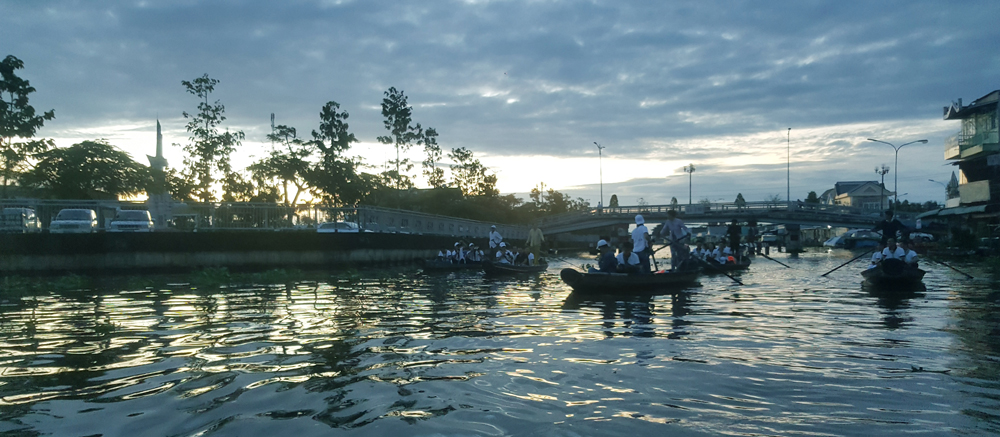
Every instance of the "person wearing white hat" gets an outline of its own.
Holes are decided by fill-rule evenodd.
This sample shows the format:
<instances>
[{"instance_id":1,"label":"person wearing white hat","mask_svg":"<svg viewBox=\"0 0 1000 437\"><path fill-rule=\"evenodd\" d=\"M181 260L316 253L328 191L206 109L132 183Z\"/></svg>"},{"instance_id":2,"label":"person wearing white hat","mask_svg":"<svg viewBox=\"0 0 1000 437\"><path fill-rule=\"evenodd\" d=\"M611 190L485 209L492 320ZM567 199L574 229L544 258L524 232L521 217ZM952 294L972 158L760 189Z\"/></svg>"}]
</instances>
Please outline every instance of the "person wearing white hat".
<instances>
[{"instance_id":1,"label":"person wearing white hat","mask_svg":"<svg viewBox=\"0 0 1000 437\"><path fill-rule=\"evenodd\" d=\"M513 254L507 248L506 243L500 241L498 249L495 256L497 262L501 264L509 264L513 263Z\"/></svg>"},{"instance_id":2,"label":"person wearing white hat","mask_svg":"<svg viewBox=\"0 0 1000 437\"><path fill-rule=\"evenodd\" d=\"M599 252L599 255L597 259L598 264L598 268L596 271L600 272L613 273L617 271L617 261L614 254L611 249L611 247L606 240L602 239L597 242L596 247Z\"/></svg>"},{"instance_id":3,"label":"person wearing white hat","mask_svg":"<svg viewBox=\"0 0 1000 437\"><path fill-rule=\"evenodd\" d=\"M636 227L631 234L633 248L633 252L639 256L640 262L640 273L648 273L650 270L650 258L652 251L649 244L650 236L648 229L644 223L644 219L642 215L636 215L635 218Z\"/></svg>"},{"instance_id":4,"label":"person wearing white hat","mask_svg":"<svg viewBox=\"0 0 1000 437\"><path fill-rule=\"evenodd\" d=\"M497 249L501 243L503 239L501 235L497 230L497 226L493 225L489 234L489 244L491 250Z\"/></svg>"}]
</instances>

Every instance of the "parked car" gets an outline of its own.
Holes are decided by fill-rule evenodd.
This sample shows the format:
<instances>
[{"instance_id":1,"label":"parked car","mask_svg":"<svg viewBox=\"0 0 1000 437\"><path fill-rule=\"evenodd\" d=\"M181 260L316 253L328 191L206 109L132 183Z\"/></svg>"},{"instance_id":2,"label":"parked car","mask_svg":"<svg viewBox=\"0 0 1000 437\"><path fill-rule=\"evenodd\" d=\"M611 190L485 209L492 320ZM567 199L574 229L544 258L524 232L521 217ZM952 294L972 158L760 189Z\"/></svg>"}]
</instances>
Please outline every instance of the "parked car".
<instances>
[{"instance_id":1,"label":"parked car","mask_svg":"<svg viewBox=\"0 0 1000 437\"><path fill-rule=\"evenodd\" d=\"M154 229L154 224L148 211L144 210L119 210L114 218L110 223L107 230L109 232L150 232Z\"/></svg>"},{"instance_id":2,"label":"parked car","mask_svg":"<svg viewBox=\"0 0 1000 437\"><path fill-rule=\"evenodd\" d=\"M15 233L32 233L41 231L41 224L36 214L34 209L23 207L12 207L10 208L3 208L0 218L0 232Z\"/></svg>"},{"instance_id":3,"label":"parked car","mask_svg":"<svg viewBox=\"0 0 1000 437\"><path fill-rule=\"evenodd\" d=\"M51 222L49 228L49 233L91 233L97 230L98 225L96 213L90 209L62 209Z\"/></svg>"},{"instance_id":4,"label":"parked car","mask_svg":"<svg viewBox=\"0 0 1000 437\"><path fill-rule=\"evenodd\" d=\"M317 228L317 233L357 233L362 232L358 224L350 222L341 222L329 222L321 223Z\"/></svg>"}]
</instances>

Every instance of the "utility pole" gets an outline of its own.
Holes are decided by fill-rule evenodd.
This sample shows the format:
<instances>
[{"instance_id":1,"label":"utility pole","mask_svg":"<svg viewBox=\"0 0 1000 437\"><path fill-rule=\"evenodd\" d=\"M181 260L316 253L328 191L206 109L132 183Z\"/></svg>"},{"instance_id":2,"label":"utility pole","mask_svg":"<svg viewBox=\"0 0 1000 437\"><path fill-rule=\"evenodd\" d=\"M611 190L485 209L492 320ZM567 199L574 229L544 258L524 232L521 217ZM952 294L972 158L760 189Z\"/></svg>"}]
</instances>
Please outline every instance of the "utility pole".
<instances>
[{"instance_id":1,"label":"utility pole","mask_svg":"<svg viewBox=\"0 0 1000 437\"><path fill-rule=\"evenodd\" d=\"M882 164L881 167L875 167L875 173L881 175L881 189L882 191L880 195L880 209L884 210L885 208L884 202L886 197L884 193L885 189L884 184L884 176L889 172L890 168L886 164Z\"/></svg>"},{"instance_id":2,"label":"utility pole","mask_svg":"<svg viewBox=\"0 0 1000 437\"><path fill-rule=\"evenodd\" d=\"M894 165L897 169L894 175L894 203L892 209L894 212L896 209L896 204L898 204L898 175L899 171L898 160L898 153L901 148L907 145L918 143L926 144L929 141L925 139L908 142L897 146L891 143L872 138L868 138L868 141L876 142L886 144L894 149L895 161Z\"/></svg>"},{"instance_id":3,"label":"utility pole","mask_svg":"<svg viewBox=\"0 0 1000 437\"><path fill-rule=\"evenodd\" d=\"M603 182L602 159L602 151L605 147L601 146L596 142L593 143L598 147L599 153L599 166L600 188L600 204L602 208L604 207L603 200Z\"/></svg>"},{"instance_id":4,"label":"utility pole","mask_svg":"<svg viewBox=\"0 0 1000 437\"><path fill-rule=\"evenodd\" d=\"M786 169L787 185L786 198L789 211L791 209L790 186L790 132L791 128L788 128L787 132L786 145Z\"/></svg>"},{"instance_id":5,"label":"utility pole","mask_svg":"<svg viewBox=\"0 0 1000 437\"><path fill-rule=\"evenodd\" d=\"M689 174L689 206L693 205L692 188L692 175L695 170L694 164L690 164L684 167L683 166L683 171Z\"/></svg>"}]
</instances>

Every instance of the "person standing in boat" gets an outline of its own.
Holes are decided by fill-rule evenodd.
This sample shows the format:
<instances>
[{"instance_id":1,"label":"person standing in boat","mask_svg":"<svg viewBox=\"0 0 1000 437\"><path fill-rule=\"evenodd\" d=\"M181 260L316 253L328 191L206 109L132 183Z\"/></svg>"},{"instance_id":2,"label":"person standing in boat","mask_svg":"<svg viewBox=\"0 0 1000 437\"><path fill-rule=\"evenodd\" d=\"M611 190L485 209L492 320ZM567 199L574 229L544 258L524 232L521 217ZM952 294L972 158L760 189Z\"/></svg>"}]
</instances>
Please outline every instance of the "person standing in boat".
<instances>
[{"instance_id":1,"label":"person standing in boat","mask_svg":"<svg viewBox=\"0 0 1000 437\"><path fill-rule=\"evenodd\" d=\"M650 257L652 253L650 246L650 235L648 229L645 225L643 216L641 214L635 216L636 227L631 234L633 250L639 257L640 261L640 269L642 273L650 273Z\"/></svg>"},{"instance_id":2,"label":"person standing in boat","mask_svg":"<svg viewBox=\"0 0 1000 437\"><path fill-rule=\"evenodd\" d=\"M895 238L888 239L886 248L882 252L882 259L885 260L894 259L901 260L905 260L906 252L903 248L897 246Z\"/></svg>"},{"instance_id":3,"label":"person standing in boat","mask_svg":"<svg viewBox=\"0 0 1000 437\"><path fill-rule=\"evenodd\" d=\"M736 219L734 218L728 228L727 233L729 241L730 254L733 255L737 263L742 262L742 256L740 248L740 244L742 236L742 228L738 223Z\"/></svg>"},{"instance_id":4,"label":"person standing in boat","mask_svg":"<svg viewBox=\"0 0 1000 437\"><path fill-rule=\"evenodd\" d=\"M529 249L529 253L533 255L532 265L534 265L534 260L541 256L541 248L544 241L544 236L537 223L533 223L532 227L529 232L528 237L526 241L526 245Z\"/></svg>"},{"instance_id":5,"label":"person standing in boat","mask_svg":"<svg viewBox=\"0 0 1000 437\"><path fill-rule=\"evenodd\" d=\"M495 250L499 248L502 242L503 238L497 230L497 226L493 225L489 234L489 243L491 251Z\"/></svg>"},{"instance_id":6,"label":"person standing in boat","mask_svg":"<svg viewBox=\"0 0 1000 437\"><path fill-rule=\"evenodd\" d=\"M668 220L662 224L659 236L668 238L671 252L671 268L676 269L686 258L689 253L687 247L687 243L692 234L688 227L677 216L677 211L672 209L667 212Z\"/></svg>"},{"instance_id":7,"label":"person standing in boat","mask_svg":"<svg viewBox=\"0 0 1000 437\"><path fill-rule=\"evenodd\" d=\"M907 240L908 234L906 226L902 224L899 220L894 218L894 214L892 210L887 210L885 213L885 219L879 222L872 230L882 232L880 243L887 246L889 239L896 239L897 233L899 233L902 240Z\"/></svg>"},{"instance_id":8,"label":"person standing in boat","mask_svg":"<svg viewBox=\"0 0 1000 437\"><path fill-rule=\"evenodd\" d=\"M620 273L637 274L640 270L640 260L637 254L632 251L633 245L629 243L626 243L622 245L620 253L616 256L616 270Z\"/></svg>"}]
</instances>

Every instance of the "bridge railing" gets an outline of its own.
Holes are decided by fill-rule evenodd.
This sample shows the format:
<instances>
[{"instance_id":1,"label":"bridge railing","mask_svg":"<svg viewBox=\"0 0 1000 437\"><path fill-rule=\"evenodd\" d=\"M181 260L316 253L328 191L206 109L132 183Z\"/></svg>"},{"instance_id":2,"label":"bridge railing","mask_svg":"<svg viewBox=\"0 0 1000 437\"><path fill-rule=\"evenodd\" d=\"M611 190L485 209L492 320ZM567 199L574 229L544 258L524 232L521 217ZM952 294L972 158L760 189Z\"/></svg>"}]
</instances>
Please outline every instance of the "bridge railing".
<instances>
[{"instance_id":1,"label":"bridge railing","mask_svg":"<svg viewBox=\"0 0 1000 437\"><path fill-rule=\"evenodd\" d=\"M159 223L158 214L154 212L156 202L106 200L13 199L0 199L0 208L26 207L34 209L43 230L47 229L51 221L60 210L70 208L94 210L98 217L98 229L105 229L119 209L149 209L156 222L156 230L209 231L234 230L255 231L314 230L319 223L333 221L343 221L357 223L361 229L376 232L390 232L441 235L476 238L487 238L493 223L403 210L366 206L346 208L320 204L307 204L287 205L271 203L211 202L174 202L168 201L163 212L165 223ZM521 226L496 224L500 233L507 239L527 239L528 228Z\"/></svg>"},{"instance_id":2,"label":"bridge railing","mask_svg":"<svg viewBox=\"0 0 1000 437\"><path fill-rule=\"evenodd\" d=\"M677 210L680 217L693 216L712 218L717 216L719 220L728 220L729 216L736 214L742 216L759 214L788 213L829 217L838 216L848 216L852 219L873 219L878 217L879 211L849 206L805 203L801 202L776 202L761 201L757 202L748 202L738 205L732 202L720 203L703 203L687 205L643 205L597 208L572 212L546 217L541 222L542 228L555 228L600 216L619 218L628 222L633 221L636 214L662 215L671 210Z\"/></svg>"}]
</instances>

